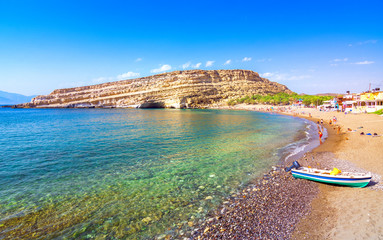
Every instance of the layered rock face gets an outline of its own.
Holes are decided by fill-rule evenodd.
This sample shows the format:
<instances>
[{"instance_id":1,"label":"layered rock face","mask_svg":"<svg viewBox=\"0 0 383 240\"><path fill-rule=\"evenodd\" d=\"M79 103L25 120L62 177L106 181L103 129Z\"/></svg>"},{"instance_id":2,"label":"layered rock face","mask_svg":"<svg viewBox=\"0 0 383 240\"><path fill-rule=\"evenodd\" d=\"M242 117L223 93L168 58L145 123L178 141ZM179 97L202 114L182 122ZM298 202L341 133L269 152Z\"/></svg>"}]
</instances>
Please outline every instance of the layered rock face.
<instances>
[{"instance_id":1,"label":"layered rock face","mask_svg":"<svg viewBox=\"0 0 383 240\"><path fill-rule=\"evenodd\" d=\"M285 86L261 77L255 72L247 70L213 70L209 71L201 70L189 70L187 71L177 71L146 77L129 80L118 81L95 85L80 87L54 90L51 94L44 96L37 96L29 103L18 105L18 107L43 107L62 108L75 107L79 108L84 107L131 107L150 108L154 107L165 108L197 108L224 104L230 99L240 98L247 95L262 94L273 94L281 92L293 93Z\"/></svg>"}]
</instances>

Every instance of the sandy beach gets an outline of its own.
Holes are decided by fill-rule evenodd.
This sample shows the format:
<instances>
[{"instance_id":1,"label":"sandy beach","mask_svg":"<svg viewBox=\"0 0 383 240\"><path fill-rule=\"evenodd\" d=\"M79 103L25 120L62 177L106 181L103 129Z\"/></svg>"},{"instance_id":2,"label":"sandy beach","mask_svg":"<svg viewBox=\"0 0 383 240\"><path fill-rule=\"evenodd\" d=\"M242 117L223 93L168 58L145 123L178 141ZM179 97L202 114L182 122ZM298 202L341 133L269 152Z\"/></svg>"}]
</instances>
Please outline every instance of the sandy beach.
<instances>
[{"instance_id":1,"label":"sandy beach","mask_svg":"<svg viewBox=\"0 0 383 240\"><path fill-rule=\"evenodd\" d=\"M319 147L312 152L317 153L321 153L330 152L339 163L333 166L342 169L342 164L346 164L345 168L364 170L373 173L373 182L365 188L360 189L334 186L322 184L318 184L321 192L313 202L311 215L301 221L296 230L294 237L297 239L379 239L383 238L383 208L380 206L383 201L383 190L380 177L383 173L383 137L373 137L374 132L378 134L378 136L383 134L383 117L373 114L347 114L335 112L322 112L315 109L300 109L295 111L301 115L307 117L309 113L316 119L322 119L327 122L334 116L337 118L337 123L341 128L340 134L336 133L337 127L327 125L330 130L329 138L332 144L326 148ZM330 138L335 135L335 140ZM372 133L372 136L365 134Z\"/></svg>"},{"instance_id":2,"label":"sandy beach","mask_svg":"<svg viewBox=\"0 0 383 240\"><path fill-rule=\"evenodd\" d=\"M272 236L262 235L257 236L261 238L270 237L276 239L383 239L383 208L381 204L383 200L383 185L380 180L383 173L383 135L383 117L373 114L347 114L340 112L324 112L311 108L298 108L276 107L261 105L238 105L227 109L238 109L258 111L271 111L309 119L315 122L323 120L328 133L328 138L320 146L309 152L299 160L302 165L310 165L314 167L327 168L336 167L343 171L371 172L373 177L369 185L364 188L356 188L342 187L310 182L305 180L291 180L302 182L302 185L296 187L319 189L319 191L311 190L302 191L314 196L303 199L310 202L309 207L303 207L304 214L292 213L291 217L300 219L288 223L296 225L291 229L278 229L282 231L291 232L284 235L278 235L278 231ZM214 217L212 225L206 222L195 236L204 239L213 239L220 236L240 237L240 235L219 235L218 230L214 233L213 227L222 226L234 217L219 216L218 209L217 213L210 215ZM248 198L242 205L246 205L250 202L258 202L257 198L252 200ZM239 227L250 223L246 220L239 224L233 224ZM329 120L335 116L338 122L329 124ZM239 204L241 200L236 199L232 202ZM248 216L243 216L236 219L247 219ZM283 182L291 187L288 180ZM293 204L307 204L302 202L298 203L294 202ZM242 210L235 213L241 215ZM296 190L299 194L303 192Z\"/></svg>"}]
</instances>

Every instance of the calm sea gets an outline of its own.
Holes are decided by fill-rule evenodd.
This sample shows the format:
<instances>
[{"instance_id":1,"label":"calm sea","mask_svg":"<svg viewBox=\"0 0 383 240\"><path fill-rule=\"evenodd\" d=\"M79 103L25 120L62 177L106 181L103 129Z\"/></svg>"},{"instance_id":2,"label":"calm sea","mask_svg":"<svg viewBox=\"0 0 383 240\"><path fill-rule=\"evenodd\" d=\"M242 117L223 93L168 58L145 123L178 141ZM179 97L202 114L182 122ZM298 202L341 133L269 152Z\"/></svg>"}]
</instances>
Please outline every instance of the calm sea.
<instances>
[{"instance_id":1,"label":"calm sea","mask_svg":"<svg viewBox=\"0 0 383 240\"><path fill-rule=\"evenodd\" d=\"M254 112L221 110L170 110L164 109L152 110L130 109L0 109L0 238L77 238L140 239L151 238L186 228L205 216L208 211L216 207L226 197L279 162L284 150L306 144L308 129L316 127L303 120L291 117Z\"/></svg>"}]
</instances>

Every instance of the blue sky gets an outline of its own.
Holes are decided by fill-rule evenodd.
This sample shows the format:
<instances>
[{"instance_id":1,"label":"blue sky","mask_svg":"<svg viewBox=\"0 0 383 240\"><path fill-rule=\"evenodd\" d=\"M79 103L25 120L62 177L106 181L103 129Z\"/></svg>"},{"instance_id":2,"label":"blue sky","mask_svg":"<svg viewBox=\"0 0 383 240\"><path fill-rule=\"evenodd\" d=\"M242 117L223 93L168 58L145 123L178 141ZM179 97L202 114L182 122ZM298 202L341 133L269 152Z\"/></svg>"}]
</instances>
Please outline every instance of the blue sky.
<instances>
[{"instance_id":1,"label":"blue sky","mask_svg":"<svg viewBox=\"0 0 383 240\"><path fill-rule=\"evenodd\" d=\"M177 70L202 69L210 70L225 69L245 69L252 70L271 80L284 84L295 92L312 94L330 92L342 93L348 90L355 92L367 91L369 86L383 88L383 1L255 1L121 1L78 1L0 0L0 90L28 95L47 94L55 89L94 84L122 79L141 77Z\"/></svg>"}]
</instances>

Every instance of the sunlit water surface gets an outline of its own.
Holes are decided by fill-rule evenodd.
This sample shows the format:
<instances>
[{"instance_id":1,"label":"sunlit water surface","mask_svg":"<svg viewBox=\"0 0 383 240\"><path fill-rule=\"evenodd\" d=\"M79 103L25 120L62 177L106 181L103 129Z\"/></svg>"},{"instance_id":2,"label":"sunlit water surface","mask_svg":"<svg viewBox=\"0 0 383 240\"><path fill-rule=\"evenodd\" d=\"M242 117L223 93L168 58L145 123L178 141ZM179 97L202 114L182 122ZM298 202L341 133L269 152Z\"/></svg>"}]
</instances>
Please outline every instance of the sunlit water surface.
<instances>
[{"instance_id":1,"label":"sunlit water surface","mask_svg":"<svg viewBox=\"0 0 383 240\"><path fill-rule=\"evenodd\" d=\"M0 238L113 238L143 239L173 233L178 229L186 229L223 201L225 197L261 174L279 161L282 148L289 144L304 139L308 123L291 117L244 111L202 110L181 110L97 109L0 109Z\"/></svg>"}]
</instances>

